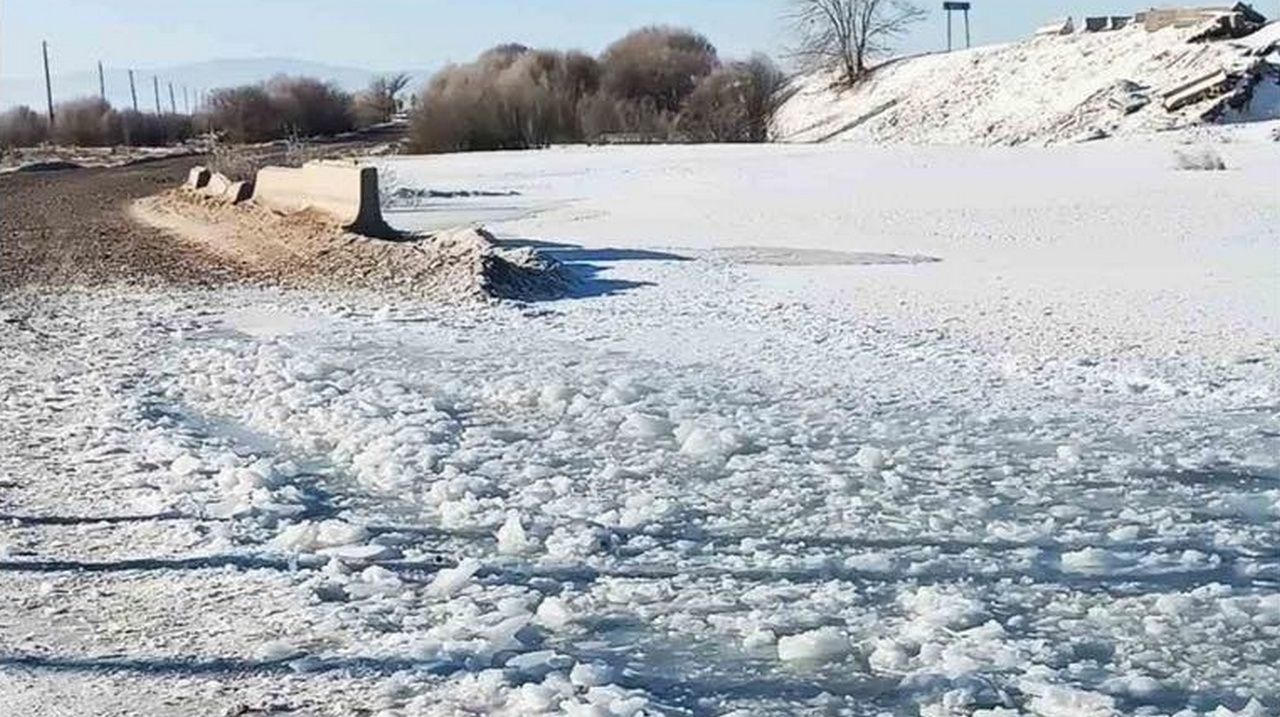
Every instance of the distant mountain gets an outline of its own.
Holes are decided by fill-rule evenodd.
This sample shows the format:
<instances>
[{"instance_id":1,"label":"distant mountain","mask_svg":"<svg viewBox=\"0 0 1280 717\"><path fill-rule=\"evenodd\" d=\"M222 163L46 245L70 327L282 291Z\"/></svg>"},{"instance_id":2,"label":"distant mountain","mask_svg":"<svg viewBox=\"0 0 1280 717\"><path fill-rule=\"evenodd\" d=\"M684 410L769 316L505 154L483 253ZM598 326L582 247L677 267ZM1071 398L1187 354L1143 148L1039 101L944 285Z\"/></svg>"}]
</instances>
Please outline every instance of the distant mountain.
<instances>
[{"instance_id":1,"label":"distant mountain","mask_svg":"<svg viewBox=\"0 0 1280 717\"><path fill-rule=\"evenodd\" d=\"M385 73L359 68L338 66L286 58L216 60L158 68L134 69L135 81L140 109L153 110L155 106L154 76L159 80L161 106L167 111L170 106L168 84L173 83L175 104L180 111L184 109L183 86L187 88L189 101L194 104L196 91L260 82L280 74L310 76L333 82L349 92L365 88L374 77ZM46 103L43 77L0 77L0 110L24 103L40 110ZM55 103L79 97L99 95L99 86L96 68L84 71L53 75L52 82ZM107 98L116 108L126 108L132 105L127 68L106 67L104 72ZM429 77L429 71L408 71L413 78L410 87L416 91Z\"/></svg>"}]
</instances>

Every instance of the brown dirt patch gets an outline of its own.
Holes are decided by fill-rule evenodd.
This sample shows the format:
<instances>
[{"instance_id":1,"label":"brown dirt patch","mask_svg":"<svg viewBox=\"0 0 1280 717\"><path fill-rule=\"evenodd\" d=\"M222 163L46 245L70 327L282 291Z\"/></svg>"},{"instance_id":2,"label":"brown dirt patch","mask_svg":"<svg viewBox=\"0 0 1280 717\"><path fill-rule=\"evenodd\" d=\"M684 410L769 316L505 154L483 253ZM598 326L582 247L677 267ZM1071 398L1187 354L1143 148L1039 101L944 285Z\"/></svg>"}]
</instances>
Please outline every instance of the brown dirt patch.
<instances>
[{"instance_id":1,"label":"brown dirt patch","mask_svg":"<svg viewBox=\"0 0 1280 717\"><path fill-rule=\"evenodd\" d=\"M48 172L17 172L0 175L0 292L30 285L96 285L120 283L171 283L204 285L244 278L244 266L199 248L175 243L172 237L157 229L134 223L122 211L129 201L181 183L190 167L199 162L199 157L184 157L122 167Z\"/></svg>"}]
</instances>

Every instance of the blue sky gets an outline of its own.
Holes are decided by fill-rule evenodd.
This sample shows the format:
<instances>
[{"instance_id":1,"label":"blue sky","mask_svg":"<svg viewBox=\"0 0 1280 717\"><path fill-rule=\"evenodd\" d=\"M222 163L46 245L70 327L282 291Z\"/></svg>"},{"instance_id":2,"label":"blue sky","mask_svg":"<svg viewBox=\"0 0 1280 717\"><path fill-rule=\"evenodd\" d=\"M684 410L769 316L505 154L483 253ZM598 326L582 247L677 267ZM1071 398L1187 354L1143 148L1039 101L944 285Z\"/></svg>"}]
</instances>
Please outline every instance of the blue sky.
<instances>
[{"instance_id":1,"label":"blue sky","mask_svg":"<svg viewBox=\"0 0 1280 717\"><path fill-rule=\"evenodd\" d=\"M0 76L34 76L40 72L39 41L47 38L58 73L88 70L101 58L109 66L146 68L213 59L252 57L287 57L373 69L431 69L451 60L465 60L497 42L516 41L531 45L597 51L630 28L655 22L690 26L709 36L725 56L744 55L755 48L777 54L787 43L783 17L788 0L6 0L0 1ZM1152 5L1154 0L973 0L972 22L975 45L1004 41L1027 35L1036 24L1051 16L1128 12ZM931 14L902 45L908 51L938 49L946 40L941 0L921 3ZM1255 5L1270 16L1280 15L1280 0L1262 0Z\"/></svg>"}]
</instances>

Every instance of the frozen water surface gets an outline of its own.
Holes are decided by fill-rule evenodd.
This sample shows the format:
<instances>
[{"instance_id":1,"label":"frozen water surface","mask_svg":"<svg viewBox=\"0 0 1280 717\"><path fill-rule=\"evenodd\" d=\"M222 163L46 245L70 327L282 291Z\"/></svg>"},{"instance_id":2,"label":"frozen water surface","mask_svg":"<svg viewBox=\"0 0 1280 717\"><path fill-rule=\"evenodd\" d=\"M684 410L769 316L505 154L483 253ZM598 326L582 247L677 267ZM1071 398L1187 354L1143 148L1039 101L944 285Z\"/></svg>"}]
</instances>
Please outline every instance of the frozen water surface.
<instances>
[{"instance_id":1,"label":"frozen water surface","mask_svg":"<svg viewBox=\"0 0 1280 717\"><path fill-rule=\"evenodd\" d=\"M512 244L535 244L575 268L582 280L577 296L539 304L445 307L376 297L242 291L17 295L6 301L0 410L4 600L24 607L0 609L0 700L22 709L61 689L85 705L132 704L146 715L240 702L329 713L428 714L1268 715L1280 706L1280 392L1274 147L1242 142L1222 146L1232 173L1175 173L1169 146L1154 143L1042 150L882 150L780 147L593 149L394 160L403 187L476 191L478 201L518 199L536 212L489 227ZM403 211L392 218L426 227L430 212ZM875 254L939 261L854 261Z\"/></svg>"}]
</instances>

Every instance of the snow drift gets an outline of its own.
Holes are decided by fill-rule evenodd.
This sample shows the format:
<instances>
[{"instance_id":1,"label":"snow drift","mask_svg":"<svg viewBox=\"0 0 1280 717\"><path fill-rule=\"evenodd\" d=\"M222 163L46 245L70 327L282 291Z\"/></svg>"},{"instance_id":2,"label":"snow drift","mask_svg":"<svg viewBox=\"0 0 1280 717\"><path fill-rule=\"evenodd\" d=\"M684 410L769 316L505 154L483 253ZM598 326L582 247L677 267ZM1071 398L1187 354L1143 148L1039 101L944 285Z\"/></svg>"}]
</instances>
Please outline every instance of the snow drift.
<instances>
[{"instance_id":1,"label":"snow drift","mask_svg":"<svg viewBox=\"0 0 1280 717\"><path fill-rule=\"evenodd\" d=\"M1136 26L1117 31L1036 37L1023 41L950 53L907 57L884 64L863 84L851 90L836 90L832 73L820 72L801 78L796 94L780 108L772 126L775 140L795 142L851 141L923 144L1017 144L1030 141L1048 143L1172 129L1214 119L1259 120L1280 118L1280 102L1275 101L1277 23L1273 22L1243 39L1192 42L1202 28L1167 28L1152 33ZM1205 93L1180 98L1171 111L1164 94L1199 81L1210 85Z\"/></svg>"}]
</instances>

